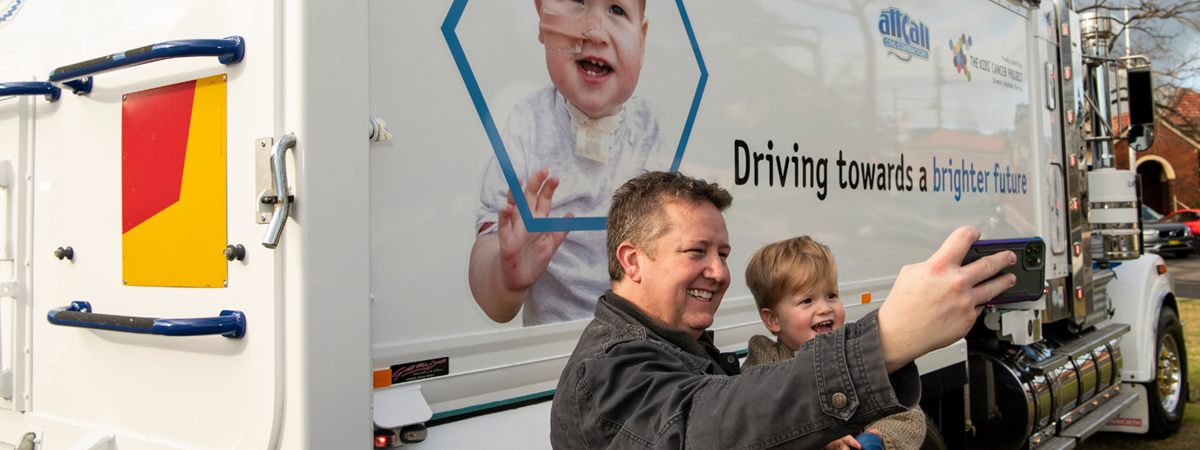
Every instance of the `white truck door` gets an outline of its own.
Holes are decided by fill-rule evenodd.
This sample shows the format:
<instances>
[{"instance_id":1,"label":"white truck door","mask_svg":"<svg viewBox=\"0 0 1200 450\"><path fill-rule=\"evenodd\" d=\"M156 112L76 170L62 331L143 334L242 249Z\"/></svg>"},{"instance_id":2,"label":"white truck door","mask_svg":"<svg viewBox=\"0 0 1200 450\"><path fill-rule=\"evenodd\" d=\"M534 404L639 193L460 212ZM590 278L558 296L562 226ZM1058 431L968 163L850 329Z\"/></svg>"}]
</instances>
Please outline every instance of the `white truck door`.
<instances>
[{"instance_id":1,"label":"white truck door","mask_svg":"<svg viewBox=\"0 0 1200 450\"><path fill-rule=\"evenodd\" d=\"M76 96L67 88L57 103L37 101L36 130L26 110L32 99L0 102L0 160L27 149L32 158L33 242L29 253L35 297L29 307L32 357L28 397L7 406L37 414L0 412L0 441L13 442L28 429L39 430L43 448L67 448L105 433L123 448L263 448L275 439L282 399L278 386L274 257L259 244L265 227L256 222L255 144L277 132L274 2L106 2L61 1L52 8L26 8L1 39L40 50L18 53L0 69L0 80L110 68L114 71L94 75L90 92ZM244 55L239 63L223 64L211 56L162 60L133 68L119 64L185 48L179 41L200 39L207 46L239 35ZM188 333L198 327L215 327L230 335L166 336L139 332ZM227 244L244 246L246 257L228 262L222 253ZM237 332L228 321L239 314L247 328ZM11 349L5 350L5 368L17 366ZM7 281L8 270L0 266L0 277ZM32 133L9 131L28 126Z\"/></svg>"}]
</instances>

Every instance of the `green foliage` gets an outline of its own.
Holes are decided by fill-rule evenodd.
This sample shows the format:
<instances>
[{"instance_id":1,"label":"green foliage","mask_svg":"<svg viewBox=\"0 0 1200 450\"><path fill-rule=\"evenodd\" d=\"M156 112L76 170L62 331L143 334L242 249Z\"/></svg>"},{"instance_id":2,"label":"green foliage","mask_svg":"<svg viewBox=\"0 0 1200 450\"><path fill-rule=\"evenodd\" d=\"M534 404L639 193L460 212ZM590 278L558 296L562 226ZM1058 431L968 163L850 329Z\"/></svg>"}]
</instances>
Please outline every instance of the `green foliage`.
<instances>
[{"instance_id":1,"label":"green foliage","mask_svg":"<svg viewBox=\"0 0 1200 450\"><path fill-rule=\"evenodd\" d=\"M1184 333L1185 347L1188 351L1188 363L1189 401L1185 406L1185 421L1190 422L1200 423L1200 301L1193 299L1187 299L1179 298L1177 302L1181 319L1184 323Z\"/></svg>"}]
</instances>

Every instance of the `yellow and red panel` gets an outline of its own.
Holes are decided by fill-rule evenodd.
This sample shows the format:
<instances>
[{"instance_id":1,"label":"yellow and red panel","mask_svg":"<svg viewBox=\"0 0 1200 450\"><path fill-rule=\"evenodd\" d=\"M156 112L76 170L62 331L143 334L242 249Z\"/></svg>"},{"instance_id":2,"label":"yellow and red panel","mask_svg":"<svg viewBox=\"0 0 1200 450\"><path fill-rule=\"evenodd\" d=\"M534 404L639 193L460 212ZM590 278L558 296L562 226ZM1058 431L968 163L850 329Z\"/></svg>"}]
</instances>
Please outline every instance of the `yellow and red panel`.
<instances>
[{"instance_id":1,"label":"yellow and red panel","mask_svg":"<svg viewBox=\"0 0 1200 450\"><path fill-rule=\"evenodd\" d=\"M123 279L128 286L223 287L227 278L227 261L222 254L227 242L226 191L226 87L224 74L128 94L122 104L122 219Z\"/></svg>"}]
</instances>

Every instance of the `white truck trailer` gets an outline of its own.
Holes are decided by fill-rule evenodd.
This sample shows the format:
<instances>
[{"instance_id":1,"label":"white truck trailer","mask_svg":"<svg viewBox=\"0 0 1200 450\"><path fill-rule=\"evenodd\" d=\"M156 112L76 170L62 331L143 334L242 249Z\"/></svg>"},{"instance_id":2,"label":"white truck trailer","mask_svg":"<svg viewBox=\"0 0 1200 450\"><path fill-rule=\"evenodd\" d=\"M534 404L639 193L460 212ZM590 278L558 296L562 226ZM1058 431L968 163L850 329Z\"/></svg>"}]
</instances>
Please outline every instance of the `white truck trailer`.
<instances>
[{"instance_id":1,"label":"white truck trailer","mask_svg":"<svg viewBox=\"0 0 1200 450\"><path fill-rule=\"evenodd\" d=\"M587 317L492 319L477 303L469 277L473 245L488 236L488 193L525 183L534 170L523 113L570 123L564 107L521 109L539 94L557 95L556 58L637 38L618 21L639 16L637 1L611 0L599 15L563 13L567 0L274 0L146 1L0 0L0 184L4 189L0 298L0 442L22 449L501 448L548 448L550 398ZM1171 278L1159 256L1141 253L1136 176L1113 168L1111 144L1121 137L1144 149L1153 139L1147 60L1107 56L1102 43L1113 31L1105 17L1077 15L1070 0L652 1L644 7L639 69L605 60L572 61L596 85L615 77L632 96L614 117L646 126L614 138L638 145L654 124L654 145L632 168L676 170L721 183L736 197L726 216L734 251L728 260L734 279L712 328L723 351L743 350L752 334L767 334L741 276L749 253L764 243L806 233L834 249L848 320L858 318L885 302L900 267L926 259L956 226L976 225L987 239L1041 237L1045 242L1046 294L1039 300L988 307L969 338L919 359L931 445L947 448L1068 449L1102 429L1169 436L1180 427L1186 392L1186 357ZM604 198L590 215L544 217L517 195L518 212L529 232L567 231L567 245L580 254L603 255ZM560 168L623 162L556 148L532 148ZM566 183L607 193L616 187L556 170ZM1127 114L1135 126L1114 127L1111 118ZM606 273L575 272L603 284Z\"/></svg>"}]
</instances>

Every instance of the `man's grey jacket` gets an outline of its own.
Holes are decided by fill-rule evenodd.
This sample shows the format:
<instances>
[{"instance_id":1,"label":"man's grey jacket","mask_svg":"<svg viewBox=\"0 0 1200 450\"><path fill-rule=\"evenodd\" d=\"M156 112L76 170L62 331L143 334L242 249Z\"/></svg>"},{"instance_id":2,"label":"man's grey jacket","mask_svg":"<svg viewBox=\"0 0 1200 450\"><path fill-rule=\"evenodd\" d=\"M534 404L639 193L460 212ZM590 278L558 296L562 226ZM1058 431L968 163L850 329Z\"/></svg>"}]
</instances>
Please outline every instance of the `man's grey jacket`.
<instances>
[{"instance_id":1,"label":"man's grey jacket","mask_svg":"<svg viewBox=\"0 0 1200 450\"><path fill-rule=\"evenodd\" d=\"M753 367L738 376L736 360L717 352L709 330L698 341L685 332L660 325L627 300L609 291L599 299L594 320L586 327L559 380L551 411L551 443L555 449L712 449L820 448L833 440L851 434L875 419L905 411L920 400L920 380L915 364L910 364L888 376L882 359L875 312L830 333L823 333L803 345L793 360Z\"/></svg>"}]
</instances>

